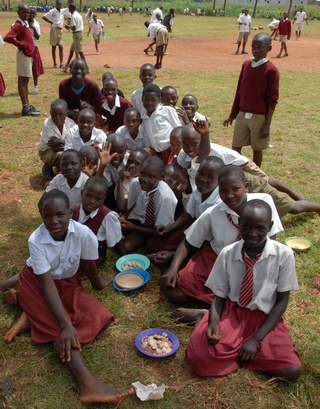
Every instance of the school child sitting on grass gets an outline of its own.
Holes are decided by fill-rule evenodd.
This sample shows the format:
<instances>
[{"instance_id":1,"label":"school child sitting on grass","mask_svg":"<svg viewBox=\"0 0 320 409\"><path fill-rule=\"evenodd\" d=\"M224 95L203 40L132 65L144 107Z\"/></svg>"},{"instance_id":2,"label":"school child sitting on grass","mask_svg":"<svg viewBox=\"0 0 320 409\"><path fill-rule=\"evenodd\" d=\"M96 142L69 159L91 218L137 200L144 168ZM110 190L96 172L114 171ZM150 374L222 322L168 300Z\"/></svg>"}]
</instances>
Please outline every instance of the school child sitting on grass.
<instances>
[{"instance_id":1,"label":"school child sitting on grass","mask_svg":"<svg viewBox=\"0 0 320 409\"><path fill-rule=\"evenodd\" d=\"M122 135L114 133L109 135L106 143L98 150L100 161L99 167L97 171L97 176L103 176L107 180L108 186L108 190L107 197L105 203L106 206L113 210L117 209L114 192L116 185L123 174L129 155L126 151L126 146L124 137Z\"/></svg>"},{"instance_id":2,"label":"school child sitting on grass","mask_svg":"<svg viewBox=\"0 0 320 409\"><path fill-rule=\"evenodd\" d=\"M188 123L183 115L183 110L180 115L180 109L184 110L187 116L189 122L206 121L206 117L197 111L199 107L198 104L197 98L193 95L192 94L188 94L183 97L181 102L181 106L178 110L178 107L177 110L178 114L181 118L185 125L186 124ZM208 125L210 126L210 122Z\"/></svg>"},{"instance_id":3,"label":"school child sitting on grass","mask_svg":"<svg viewBox=\"0 0 320 409\"><path fill-rule=\"evenodd\" d=\"M177 94L177 90L172 86L170 85L162 87L161 90L161 104L165 106L170 106L174 108L175 108L179 98Z\"/></svg>"},{"instance_id":4,"label":"school child sitting on grass","mask_svg":"<svg viewBox=\"0 0 320 409\"><path fill-rule=\"evenodd\" d=\"M72 209L73 214L72 218L80 223L88 226L98 238L99 244L99 257L95 262L99 266L105 261L107 253L107 249L116 247L117 251L122 255L124 254L122 247L122 233L118 214L104 206L103 204L105 200L108 188L105 178L97 176L91 176L86 182L83 189L81 197L81 205L78 206Z\"/></svg>"},{"instance_id":5,"label":"school child sitting on grass","mask_svg":"<svg viewBox=\"0 0 320 409\"><path fill-rule=\"evenodd\" d=\"M117 183L114 191L114 195L116 200L116 205L118 213L123 213L127 208L127 202L131 183L133 179L139 176L144 160L149 156L147 152L143 149L135 149L131 151L129 156L122 175L119 179Z\"/></svg>"},{"instance_id":6,"label":"school child sitting on grass","mask_svg":"<svg viewBox=\"0 0 320 409\"><path fill-rule=\"evenodd\" d=\"M125 397L133 393L133 389L125 390L119 390L97 380L89 370L81 355L81 344L90 342L104 329L111 325L114 319L112 314L95 298L91 295L85 294L76 274L80 268L86 274L95 290L103 290L106 286L106 281L103 276L99 275L94 261L98 258L98 248L97 239L88 227L71 220L70 204L66 194L58 190L45 193L41 200L41 215L43 223L30 237L28 241L30 256L20 274L19 289L19 301L24 313L16 330L23 333L31 324L31 337L32 341L39 344L52 342L56 354L68 369L75 380L79 390L79 398L82 404L105 403L118 403Z\"/></svg>"},{"instance_id":7,"label":"school child sitting on grass","mask_svg":"<svg viewBox=\"0 0 320 409\"><path fill-rule=\"evenodd\" d=\"M168 164L176 163L177 162L177 158L182 148L182 139L181 134L182 130L182 126L180 126L173 129L170 134L170 153L168 158L167 161Z\"/></svg>"},{"instance_id":8,"label":"school child sitting on grass","mask_svg":"<svg viewBox=\"0 0 320 409\"><path fill-rule=\"evenodd\" d=\"M90 109L83 109L79 112L78 123L66 133L64 150L73 149L79 151L84 146L89 146L93 145L102 147L103 143L105 143L107 138L105 132L95 127L96 119L96 115L94 111Z\"/></svg>"},{"instance_id":9,"label":"school child sitting on grass","mask_svg":"<svg viewBox=\"0 0 320 409\"><path fill-rule=\"evenodd\" d=\"M67 117L68 113L68 106L65 100L57 99L51 103L50 110L50 117L45 120L43 125L39 143L37 145L38 154L41 160L44 164L42 168L42 175L48 180L52 180L55 175L52 167L58 167L60 163L60 159L61 155L64 150L65 140L66 133L76 124L72 119Z\"/></svg>"},{"instance_id":10,"label":"school child sitting on grass","mask_svg":"<svg viewBox=\"0 0 320 409\"><path fill-rule=\"evenodd\" d=\"M167 269L162 277L163 290L170 301L176 304L183 304L194 299L210 304L213 296L212 292L204 286L213 265L218 255L223 248L240 238L238 220L239 215L245 203L250 200L258 198L267 202L272 208L273 227L268 234L272 237L284 230L272 199L270 195L261 193L247 193L248 185L244 171L237 166L229 165L223 167L218 179L219 191L221 202L207 209L185 232L185 238L179 245L173 257L171 264ZM190 317L191 311L184 309L175 311L174 316L184 322L193 321L195 316ZM187 266L181 268L187 260ZM198 313L199 309L194 311Z\"/></svg>"},{"instance_id":11,"label":"school child sitting on grass","mask_svg":"<svg viewBox=\"0 0 320 409\"><path fill-rule=\"evenodd\" d=\"M153 65L149 63L145 63L147 64L143 64L140 68L139 78L143 86L134 91L133 92L131 96L131 102L132 106L136 108L140 112L140 116L143 117L146 113L146 111L143 105L142 100L142 96L143 90L146 85L152 84L155 80L157 76Z\"/></svg>"},{"instance_id":12,"label":"school child sitting on grass","mask_svg":"<svg viewBox=\"0 0 320 409\"><path fill-rule=\"evenodd\" d=\"M155 154L145 131L142 125L141 115L137 109L132 106L125 111L123 119L124 125L120 127L116 130L116 133L123 135L124 139L125 139L127 151L130 151L134 149L143 148L151 154Z\"/></svg>"},{"instance_id":13,"label":"school child sitting on grass","mask_svg":"<svg viewBox=\"0 0 320 409\"><path fill-rule=\"evenodd\" d=\"M200 129L190 125L184 125L182 132L182 140L183 148L180 152L177 159L178 163L187 169L192 184L194 184L194 177L200 162L198 156L205 157L209 155L221 158L225 164L233 164L241 167L246 173L246 177L249 184L249 193L266 193L271 195L277 209L278 213L281 218L288 213L294 214L298 214L302 212L320 212L320 204L308 201L299 193L294 191L280 181L269 176L260 169L254 162L233 150L214 143L210 143L209 137L209 133L205 132L200 136Z\"/></svg>"},{"instance_id":14,"label":"school child sitting on grass","mask_svg":"<svg viewBox=\"0 0 320 409\"><path fill-rule=\"evenodd\" d=\"M57 189L62 191L68 196L70 203L71 209L81 204L81 193L86 181L87 181L88 177L82 170L82 156L80 152L72 149L70 149L62 153L60 162L61 174L56 175L50 182L46 189L46 192Z\"/></svg>"},{"instance_id":15,"label":"school child sitting on grass","mask_svg":"<svg viewBox=\"0 0 320 409\"><path fill-rule=\"evenodd\" d=\"M149 236L156 235L156 227L160 225L169 225L174 222L174 217L177 200L174 194L168 185L162 180L163 164L162 160L157 157L149 157L144 160L139 177L133 180L130 187L127 205L127 210L120 218L122 230L125 235L123 242L126 254L129 254L137 250L147 242Z\"/></svg>"},{"instance_id":16,"label":"school child sitting on grass","mask_svg":"<svg viewBox=\"0 0 320 409\"><path fill-rule=\"evenodd\" d=\"M177 114L174 108L168 106L164 106L160 104L161 89L157 85L153 84L146 85L143 90L142 102L146 110L146 115L142 117L144 127L147 135L152 146L166 166L171 151L170 146L170 134L173 129L181 125Z\"/></svg>"},{"instance_id":17,"label":"school child sitting on grass","mask_svg":"<svg viewBox=\"0 0 320 409\"><path fill-rule=\"evenodd\" d=\"M288 305L290 291L298 289L293 252L288 246L269 239L268 233L272 227L272 211L266 202L259 200L250 200L243 207L240 214L239 227L242 239L224 248L220 253L205 284L214 294L211 307L197 326L189 341L186 352L187 358L193 370L200 376L222 376L235 371L241 366L250 369L264 372L268 375L288 381L295 381L302 373L301 362L282 317Z\"/></svg>"},{"instance_id":18,"label":"school child sitting on grass","mask_svg":"<svg viewBox=\"0 0 320 409\"><path fill-rule=\"evenodd\" d=\"M103 86L106 80L112 78L110 79L114 78L112 73L110 72L105 72L102 76L102 87L100 91L101 93L102 102L103 104L106 99L104 92ZM120 97L125 98L123 93L118 87L118 89L117 93Z\"/></svg>"},{"instance_id":19,"label":"school child sitting on grass","mask_svg":"<svg viewBox=\"0 0 320 409\"><path fill-rule=\"evenodd\" d=\"M118 82L114 78L110 78L105 80L104 85L104 95L106 99L102 105L101 114L106 123L103 126L103 130L107 133L114 133L120 126L124 125L123 121L124 113L126 109L132 106L130 102L124 98L121 97L117 94L118 90Z\"/></svg>"}]
</instances>

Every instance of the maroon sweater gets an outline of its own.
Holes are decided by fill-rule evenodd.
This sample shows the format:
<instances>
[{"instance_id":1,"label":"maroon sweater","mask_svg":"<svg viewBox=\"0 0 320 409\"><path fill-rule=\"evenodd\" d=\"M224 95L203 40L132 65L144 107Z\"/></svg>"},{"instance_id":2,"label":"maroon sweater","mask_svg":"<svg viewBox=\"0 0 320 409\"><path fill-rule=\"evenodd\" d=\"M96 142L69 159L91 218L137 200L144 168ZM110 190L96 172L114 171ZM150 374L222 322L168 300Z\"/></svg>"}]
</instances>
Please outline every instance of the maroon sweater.
<instances>
[{"instance_id":1,"label":"maroon sweater","mask_svg":"<svg viewBox=\"0 0 320 409\"><path fill-rule=\"evenodd\" d=\"M231 112L231 116L235 119L239 111L249 113L266 115L268 108L275 109L279 96L279 72L275 65L269 61L266 63L254 68L251 67L251 61L249 60L243 63L242 69L239 78L235 97Z\"/></svg>"},{"instance_id":2,"label":"maroon sweater","mask_svg":"<svg viewBox=\"0 0 320 409\"><path fill-rule=\"evenodd\" d=\"M102 115L107 119L106 125L103 128L105 131L114 132L120 127L124 125L123 121L124 113L125 112L127 108L132 107L131 103L127 100L125 98L119 97L120 99L120 107L117 107L114 115L111 115L111 113L103 108L101 110Z\"/></svg>"},{"instance_id":3,"label":"maroon sweater","mask_svg":"<svg viewBox=\"0 0 320 409\"><path fill-rule=\"evenodd\" d=\"M291 36L291 21L288 19L285 20L281 19L280 20L278 28L279 34L280 35L287 35L288 37L289 40Z\"/></svg>"},{"instance_id":4,"label":"maroon sweater","mask_svg":"<svg viewBox=\"0 0 320 409\"><path fill-rule=\"evenodd\" d=\"M68 78L61 81L59 85L59 98L66 101L69 109L80 109L80 101L84 101L90 104L93 108L96 113L99 114L101 113L101 107L102 103L101 94L99 87L95 82L90 80L91 79L84 78L84 83L85 85L83 91L79 94L75 94L72 88L72 78Z\"/></svg>"},{"instance_id":5,"label":"maroon sweater","mask_svg":"<svg viewBox=\"0 0 320 409\"><path fill-rule=\"evenodd\" d=\"M3 40L6 42L14 45L20 50L28 57L32 57L34 53L34 45L31 32L28 27L24 25L18 20L13 24L10 30L5 36Z\"/></svg>"}]
</instances>

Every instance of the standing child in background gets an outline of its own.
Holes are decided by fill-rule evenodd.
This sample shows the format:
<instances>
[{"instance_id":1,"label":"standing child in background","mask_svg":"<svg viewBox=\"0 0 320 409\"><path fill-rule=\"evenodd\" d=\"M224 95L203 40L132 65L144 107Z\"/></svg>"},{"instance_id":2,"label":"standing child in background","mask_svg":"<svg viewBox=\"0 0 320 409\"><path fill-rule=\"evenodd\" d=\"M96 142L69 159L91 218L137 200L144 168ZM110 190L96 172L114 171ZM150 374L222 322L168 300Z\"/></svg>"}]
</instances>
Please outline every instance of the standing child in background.
<instances>
[{"instance_id":1,"label":"standing child in background","mask_svg":"<svg viewBox=\"0 0 320 409\"><path fill-rule=\"evenodd\" d=\"M124 113L126 109L132 106L130 102L124 98L118 96L118 83L115 78L110 78L105 80L104 85L104 92L105 100L102 106L101 111L102 116L106 119L106 123L103 128L107 133L111 133L115 132L118 128L124 124L123 121Z\"/></svg>"},{"instance_id":2,"label":"standing child in background","mask_svg":"<svg viewBox=\"0 0 320 409\"><path fill-rule=\"evenodd\" d=\"M272 48L271 44L272 40L269 34L262 33L254 36L252 40L252 50L253 58L243 63L231 112L229 116L222 124L225 126L231 125L235 118L236 120L232 145L232 149L240 153L243 146L251 145L253 152L253 161L257 166L261 167L263 156L262 151L268 148L270 143L270 127L272 118L279 96L279 70L268 60L267 55Z\"/></svg>"},{"instance_id":3,"label":"standing child in background","mask_svg":"<svg viewBox=\"0 0 320 409\"><path fill-rule=\"evenodd\" d=\"M164 106L160 104L161 90L156 84L150 84L145 86L143 91L142 101L147 113L142 118L144 127L147 135L152 146L164 163L166 165L171 152L170 145L170 134L172 130L181 124L175 109L169 106Z\"/></svg>"},{"instance_id":4,"label":"standing child in background","mask_svg":"<svg viewBox=\"0 0 320 409\"><path fill-rule=\"evenodd\" d=\"M115 187L114 194L116 201L116 205L118 213L123 213L127 208L127 201L131 183L133 179L139 176L144 160L149 156L147 152L143 149L135 149L131 151L129 156L124 170Z\"/></svg>"},{"instance_id":5,"label":"standing child in background","mask_svg":"<svg viewBox=\"0 0 320 409\"><path fill-rule=\"evenodd\" d=\"M68 196L70 203L70 207L73 208L81 204L81 193L83 189L84 185L88 178L88 177L82 170L82 155L77 150L70 149L62 153L60 161L61 174L56 175L51 181L47 187L46 192L57 189L64 192Z\"/></svg>"},{"instance_id":6,"label":"standing child in background","mask_svg":"<svg viewBox=\"0 0 320 409\"><path fill-rule=\"evenodd\" d=\"M44 164L42 168L42 175L48 180L52 180L55 175L52 168L55 166L58 167L60 163L60 158L65 146L65 138L68 131L75 126L75 122L71 119L67 117L68 113L68 107L66 101L60 99L52 101L50 108L50 117L45 120L43 126L39 143L37 144L38 154Z\"/></svg>"},{"instance_id":7,"label":"standing child in background","mask_svg":"<svg viewBox=\"0 0 320 409\"><path fill-rule=\"evenodd\" d=\"M99 250L99 257L96 261L97 266L101 265L105 260L107 255L107 249L116 247L117 250L122 256L124 253L121 242L122 238L122 233L118 214L104 206L103 204L105 200L108 188L105 178L97 176L91 176L86 182L83 188L82 195L82 201L80 205L72 209L73 213L72 218L82 224L84 224L90 228L98 239L99 243L98 252Z\"/></svg>"},{"instance_id":8,"label":"standing child in background","mask_svg":"<svg viewBox=\"0 0 320 409\"><path fill-rule=\"evenodd\" d=\"M29 104L28 95L28 86L29 80L32 76L32 60L34 53L34 45L31 32L29 29L28 21L29 13L29 7L23 3L18 6L18 18L9 31L2 40L17 47L16 62L16 71L18 78L18 90L22 105L22 116L39 116L40 112L36 108Z\"/></svg>"},{"instance_id":9,"label":"standing child in background","mask_svg":"<svg viewBox=\"0 0 320 409\"><path fill-rule=\"evenodd\" d=\"M305 11L303 11L303 7L301 6L299 10L296 14L293 22L291 23L294 24L294 22L296 26L295 30L296 34L296 40L299 40L303 29L303 23L305 20L308 25L308 22L307 15Z\"/></svg>"},{"instance_id":10,"label":"standing child in background","mask_svg":"<svg viewBox=\"0 0 320 409\"><path fill-rule=\"evenodd\" d=\"M290 291L299 289L295 269L293 251L288 246L269 239L267 235L272 226L272 214L270 206L261 200L251 200L244 205L240 215L239 228L243 239L224 248L215 263L206 283L214 294L211 309L197 326L188 343L186 354L193 370L200 376L222 376L237 370L240 365L246 368L265 372L270 376L294 382L302 373L298 352L294 348L289 332L282 319L288 304Z\"/></svg>"},{"instance_id":11,"label":"standing child in background","mask_svg":"<svg viewBox=\"0 0 320 409\"><path fill-rule=\"evenodd\" d=\"M82 46L83 34L84 25L83 24L83 19L80 13L78 13L76 9L76 4L70 3L68 7L71 14L71 25L65 25L65 28L71 30L73 39L70 49L69 56L66 64L62 71L67 72L69 66L71 62L74 52L79 54L80 58L85 61L85 57Z\"/></svg>"},{"instance_id":12,"label":"standing child in background","mask_svg":"<svg viewBox=\"0 0 320 409\"><path fill-rule=\"evenodd\" d=\"M159 69L162 68L162 63L164 52L164 48L167 43L168 37L168 31L166 27L162 24L160 22L156 22L150 23L147 20L144 24L145 26L148 30L148 36L156 42L156 63L154 66L155 69Z\"/></svg>"},{"instance_id":13,"label":"standing child in background","mask_svg":"<svg viewBox=\"0 0 320 409\"><path fill-rule=\"evenodd\" d=\"M106 134L102 130L95 128L96 119L96 115L94 111L90 109L84 109L80 111L78 119L78 125L76 125L67 132L65 138L65 143L64 150L73 149L79 151L84 146L89 146L94 145L101 148L103 144L106 140Z\"/></svg>"},{"instance_id":14,"label":"standing child in background","mask_svg":"<svg viewBox=\"0 0 320 409\"><path fill-rule=\"evenodd\" d=\"M175 10L172 8L171 8L164 18L162 22L165 27L167 28L168 34L167 44L165 44L164 51L164 55L168 55L167 48L169 40L169 33L173 32L172 31L173 19L174 21L175 15Z\"/></svg>"},{"instance_id":15,"label":"standing child in background","mask_svg":"<svg viewBox=\"0 0 320 409\"><path fill-rule=\"evenodd\" d=\"M248 8L245 8L243 13L240 14L238 19L237 22L239 26L239 35L237 43L237 50L234 54L239 54L241 43L242 41L242 54L247 54L249 53L245 51L246 45L247 44L250 33L251 20L251 16L248 13Z\"/></svg>"},{"instance_id":16,"label":"standing child in background","mask_svg":"<svg viewBox=\"0 0 320 409\"><path fill-rule=\"evenodd\" d=\"M30 256L20 274L19 302L31 327L31 340L36 343L43 343L52 342L55 351L74 378L79 389L79 399L84 404L119 402L125 397L134 392L130 390L122 391L114 388L97 380L88 369L81 356L81 344L90 342L97 336L99 332L108 327L114 320L113 315L96 299L91 295L85 294L81 285L76 276L79 268L87 275L94 289L101 290L105 288L107 284L105 279L98 274L94 261L98 256L96 238L89 228L71 220L70 204L67 197L63 192L54 191L44 194L41 200L41 215L44 223L30 236L28 243Z\"/></svg>"},{"instance_id":17,"label":"standing child in background","mask_svg":"<svg viewBox=\"0 0 320 409\"><path fill-rule=\"evenodd\" d=\"M104 25L101 19L98 19L96 14L93 14L92 16L92 20L89 20L89 30L87 35L88 37L90 33L92 30L92 33L95 45L96 53L98 55L99 55L99 51L98 46L100 42L101 33L105 34L104 33Z\"/></svg>"},{"instance_id":18,"label":"standing child in background","mask_svg":"<svg viewBox=\"0 0 320 409\"><path fill-rule=\"evenodd\" d=\"M126 143L127 151L140 148L146 148L147 152L151 154L153 150L144 129L141 125L142 121L139 111L135 107L130 107L125 111L123 121L124 125L120 127L116 130L116 133L123 135Z\"/></svg>"},{"instance_id":19,"label":"standing child in background","mask_svg":"<svg viewBox=\"0 0 320 409\"><path fill-rule=\"evenodd\" d=\"M130 187L127 205L127 211L120 217L120 221L123 231L126 235L123 242L125 251L128 254L136 251L147 242L149 236L156 235L156 227L160 225L166 226L173 223L177 200L172 191L166 183L162 181L163 163L161 159L156 157L149 157L144 160L139 177L133 180Z\"/></svg>"},{"instance_id":20,"label":"standing child in background","mask_svg":"<svg viewBox=\"0 0 320 409\"><path fill-rule=\"evenodd\" d=\"M30 30L32 34L34 45L34 51L32 68L34 87L30 94L35 95L38 93L38 77L44 73L43 65L40 54L37 44L37 40L39 40L41 35L40 26L39 22L34 19L37 15L36 8L34 7L30 7L30 11L28 21Z\"/></svg>"},{"instance_id":21,"label":"standing child in background","mask_svg":"<svg viewBox=\"0 0 320 409\"><path fill-rule=\"evenodd\" d=\"M285 13L283 13L283 19L280 19L279 26L278 25L279 39L280 43L281 41L281 46L279 54L278 53L277 58L281 58L282 53L284 50L284 57L288 57L287 46L287 41L290 40L291 34L291 22L289 18L288 19L288 15L285 11Z\"/></svg>"},{"instance_id":22,"label":"standing child in background","mask_svg":"<svg viewBox=\"0 0 320 409\"><path fill-rule=\"evenodd\" d=\"M139 79L140 79L142 83L142 87L141 87L133 92L131 96L131 100L132 106L139 110L141 117L143 117L146 113L146 111L143 105L142 100L142 96L143 90L145 86L153 83L156 78L156 76L155 69L153 65L149 63L146 63L141 66L140 70Z\"/></svg>"}]
</instances>

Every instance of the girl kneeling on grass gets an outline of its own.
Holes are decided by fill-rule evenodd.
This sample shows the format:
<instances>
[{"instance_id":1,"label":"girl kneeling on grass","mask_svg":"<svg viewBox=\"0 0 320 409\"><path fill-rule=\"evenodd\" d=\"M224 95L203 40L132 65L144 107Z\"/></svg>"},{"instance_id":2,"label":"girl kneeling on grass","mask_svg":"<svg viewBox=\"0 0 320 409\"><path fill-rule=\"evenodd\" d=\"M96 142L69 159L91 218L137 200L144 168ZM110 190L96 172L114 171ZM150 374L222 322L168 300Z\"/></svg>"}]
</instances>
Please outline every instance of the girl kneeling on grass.
<instances>
[{"instance_id":1,"label":"girl kneeling on grass","mask_svg":"<svg viewBox=\"0 0 320 409\"><path fill-rule=\"evenodd\" d=\"M31 338L34 343L41 343L52 342L56 353L72 374L79 388L80 401L85 404L98 403L117 403L127 396L133 393L133 390L120 390L98 381L88 369L81 356L81 343L89 343L96 337L98 333L109 326L113 321L113 315L96 299L91 295L85 294L76 274L80 268L87 276L95 290L103 290L106 286L106 280L97 272L95 261L98 257L98 247L97 238L88 227L71 220L72 213L67 195L59 190L53 190L44 194L40 200L39 207L43 223L30 237L28 241L30 256L20 274L19 302L31 326Z\"/></svg>"}]
</instances>

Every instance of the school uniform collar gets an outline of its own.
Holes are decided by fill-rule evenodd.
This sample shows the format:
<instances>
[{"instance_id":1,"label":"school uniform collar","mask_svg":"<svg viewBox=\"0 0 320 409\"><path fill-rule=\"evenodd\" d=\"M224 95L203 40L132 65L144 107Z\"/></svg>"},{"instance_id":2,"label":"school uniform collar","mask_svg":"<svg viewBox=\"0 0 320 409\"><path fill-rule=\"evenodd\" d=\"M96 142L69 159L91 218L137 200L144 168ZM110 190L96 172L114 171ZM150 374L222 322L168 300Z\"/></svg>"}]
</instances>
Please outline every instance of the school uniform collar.
<instances>
[{"instance_id":1,"label":"school uniform collar","mask_svg":"<svg viewBox=\"0 0 320 409\"><path fill-rule=\"evenodd\" d=\"M84 222L85 222L90 219L93 219L97 214L99 210L99 208L98 208L91 212L87 215L84 210L82 204L80 206L79 216L79 220L84 220Z\"/></svg>"},{"instance_id":2,"label":"school uniform collar","mask_svg":"<svg viewBox=\"0 0 320 409\"><path fill-rule=\"evenodd\" d=\"M215 203L217 198L219 195L219 189L217 185L214 190L211 193L208 198L203 201L202 200L202 194L198 191L197 187L195 187L192 193L198 203L206 203L210 204Z\"/></svg>"},{"instance_id":3,"label":"school uniform collar","mask_svg":"<svg viewBox=\"0 0 320 409\"><path fill-rule=\"evenodd\" d=\"M273 244L273 240L271 240L267 235L266 243L263 249L261 256L259 260L266 258L270 256L276 256L276 252ZM234 253L234 261L240 261L244 262L243 260L242 249L244 244L244 240L243 239L236 243L236 249Z\"/></svg>"},{"instance_id":4,"label":"school uniform collar","mask_svg":"<svg viewBox=\"0 0 320 409\"><path fill-rule=\"evenodd\" d=\"M47 229L44 224L41 225L42 231L41 244L48 244L57 245L55 246L62 245L60 244L64 242L62 241L58 241L53 239L53 238ZM71 234L75 234L75 230L74 221L72 220L70 220L67 233L65 240L66 240L67 236Z\"/></svg>"},{"instance_id":5,"label":"school uniform collar","mask_svg":"<svg viewBox=\"0 0 320 409\"><path fill-rule=\"evenodd\" d=\"M29 27L28 21L24 20L23 20L19 17L18 16L17 21L18 21L24 26Z\"/></svg>"},{"instance_id":6,"label":"school uniform collar","mask_svg":"<svg viewBox=\"0 0 320 409\"><path fill-rule=\"evenodd\" d=\"M108 104L108 102L106 99L102 107L113 115L114 115L117 107L118 109L121 105L120 103L120 99L119 95L116 95L115 102L115 103L112 109L111 110Z\"/></svg>"},{"instance_id":7,"label":"school uniform collar","mask_svg":"<svg viewBox=\"0 0 320 409\"><path fill-rule=\"evenodd\" d=\"M142 192L142 196L146 197L144 198L149 198L151 194L156 192L158 189L158 185L156 188L147 192L143 191Z\"/></svg>"},{"instance_id":8,"label":"school uniform collar","mask_svg":"<svg viewBox=\"0 0 320 409\"><path fill-rule=\"evenodd\" d=\"M80 175L75 185L71 188L70 187L68 183L68 181L66 177L65 176L62 182L62 184L67 185L69 186L70 190L72 190L76 188L82 188L82 178L84 174L85 173L81 171Z\"/></svg>"},{"instance_id":9,"label":"school uniform collar","mask_svg":"<svg viewBox=\"0 0 320 409\"><path fill-rule=\"evenodd\" d=\"M263 58L258 61L255 61L253 57L251 59L250 57L251 67L254 68L258 67L268 62L270 60L267 57Z\"/></svg>"}]
</instances>

